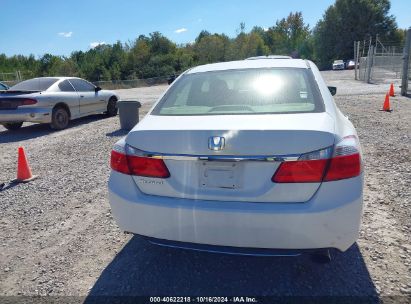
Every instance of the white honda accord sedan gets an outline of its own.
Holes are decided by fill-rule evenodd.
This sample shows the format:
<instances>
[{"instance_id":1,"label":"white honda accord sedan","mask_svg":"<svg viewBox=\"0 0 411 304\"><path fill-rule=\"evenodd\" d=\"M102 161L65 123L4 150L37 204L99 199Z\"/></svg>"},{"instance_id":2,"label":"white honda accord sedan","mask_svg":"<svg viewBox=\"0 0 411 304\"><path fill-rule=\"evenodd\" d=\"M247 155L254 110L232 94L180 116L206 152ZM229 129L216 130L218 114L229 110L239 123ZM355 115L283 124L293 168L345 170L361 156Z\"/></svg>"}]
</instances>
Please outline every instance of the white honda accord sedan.
<instances>
[{"instance_id":1,"label":"white honda accord sedan","mask_svg":"<svg viewBox=\"0 0 411 304\"><path fill-rule=\"evenodd\" d=\"M363 203L363 177L361 149L356 131L351 123L336 106L329 88L325 84L316 65L308 60L269 57L265 59L257 59L202 65L189 70L178 77L145 117L127 136L116 143L111 154L111 174L108 185L110 202L113 215L122 230L146 237L152 243L175 247L240 254L267 255L295 255L305 252L313 252L329 259L329 249L347 250L358 239Z\"/></svg>"}]
</instances>

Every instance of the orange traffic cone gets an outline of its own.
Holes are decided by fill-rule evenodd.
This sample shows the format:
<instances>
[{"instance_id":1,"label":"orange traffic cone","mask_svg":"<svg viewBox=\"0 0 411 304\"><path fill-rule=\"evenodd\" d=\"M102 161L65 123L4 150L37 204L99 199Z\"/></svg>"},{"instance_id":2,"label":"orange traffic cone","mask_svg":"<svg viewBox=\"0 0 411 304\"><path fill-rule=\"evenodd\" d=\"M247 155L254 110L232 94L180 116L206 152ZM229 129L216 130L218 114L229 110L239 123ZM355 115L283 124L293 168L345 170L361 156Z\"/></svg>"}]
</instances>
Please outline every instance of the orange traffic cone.
<instances>
[{"instance_id":1,"label":"orange traffic cone","mask_svg":"<svg viewBox=\"0 0 411 304\"><path fill-rule=\"evenodd\" d=\"M389 96L394 97L395 95L394 91L394 87L393 83L391 83L389 92Z\"/></svg>"},{"instance_id":2,"label":"orange traffic cone","mask_svg":"<svg viewBox=\"0 0 411 304\"><path fill-rule=\"evenodd\" d=\"M18 150L18 161L17 174L17 178L14 182L28 182L36 178L37 176L32 175L32 173L26 157L26 155L23 147L19 147Z\"/></svg>"},{"instance_id":3,"label":"orange traffic cone","mask_svg":"<svg viewBox=\"0 0 411 304\"><path fill-rule=\"evenodd\" d=\"M391 112L392 110L391 111L390 106L389 93L387 93L385 99L383 106L383 109L381 111Z\"/></svg>"}]
</instances>

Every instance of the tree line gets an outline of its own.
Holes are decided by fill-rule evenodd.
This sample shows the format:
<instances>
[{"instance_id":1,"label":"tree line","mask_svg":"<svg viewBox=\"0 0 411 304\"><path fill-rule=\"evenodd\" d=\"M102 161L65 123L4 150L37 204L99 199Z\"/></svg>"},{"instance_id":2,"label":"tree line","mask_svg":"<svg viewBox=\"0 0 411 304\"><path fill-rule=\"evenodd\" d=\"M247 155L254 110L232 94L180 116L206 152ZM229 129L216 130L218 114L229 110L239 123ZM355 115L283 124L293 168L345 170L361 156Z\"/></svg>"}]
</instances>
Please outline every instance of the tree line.
<instances>
[{"instance_id":1,"label":"tree line","mask_svg":"<svg viewBox=\"0 0 411 304\"><path fill-rule=\"evenodd\" d=\"M100 45L87 51L73 51L69 57L46 54L41 57L17 55L8 57L4 54L0 54L0 73L12 72L19 70L30 73L24 77L53 76L77 76L93 81L146 78L177 74L193 66L208 63L244 59L248 57L275 54L313 60L322 69L329 69L334 59L353 59L353 42L357 40L366 40L377 35L381 41L388 41L393 44L402 44L406 31L398 29L394 16L389 15L390 4L389 0L337 0L325 12L323 16L313 29L305 23L301 12L292 12L286 17L276 21L274 25L268 28L256 26L247 32L244 22L239 25L236 37L231 38L224 34L212 33L205 30L201 31L193 43L178 45L159 32L153 32L147 36L141 35L132 42L123 43L119 41L113 44Z\"/></svg>"}]
</instances>

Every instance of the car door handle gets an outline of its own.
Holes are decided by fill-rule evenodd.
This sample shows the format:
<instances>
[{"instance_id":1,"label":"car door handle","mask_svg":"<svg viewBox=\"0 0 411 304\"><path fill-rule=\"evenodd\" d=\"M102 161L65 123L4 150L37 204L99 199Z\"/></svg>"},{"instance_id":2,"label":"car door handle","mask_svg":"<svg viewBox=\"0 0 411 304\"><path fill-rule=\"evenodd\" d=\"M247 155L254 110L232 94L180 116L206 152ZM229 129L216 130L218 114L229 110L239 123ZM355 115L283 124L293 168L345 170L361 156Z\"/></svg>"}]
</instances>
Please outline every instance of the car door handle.
<instances>
[{"instance_id":1,"label":"car door handle","mask_svg":"<svg viewBox=\"0 0 411 304\"><path fill-rule=\"evenodd\" d=\"M81 98L85 97L83 96L85 95L80 95Z\"/></svg>"}]
</instances>

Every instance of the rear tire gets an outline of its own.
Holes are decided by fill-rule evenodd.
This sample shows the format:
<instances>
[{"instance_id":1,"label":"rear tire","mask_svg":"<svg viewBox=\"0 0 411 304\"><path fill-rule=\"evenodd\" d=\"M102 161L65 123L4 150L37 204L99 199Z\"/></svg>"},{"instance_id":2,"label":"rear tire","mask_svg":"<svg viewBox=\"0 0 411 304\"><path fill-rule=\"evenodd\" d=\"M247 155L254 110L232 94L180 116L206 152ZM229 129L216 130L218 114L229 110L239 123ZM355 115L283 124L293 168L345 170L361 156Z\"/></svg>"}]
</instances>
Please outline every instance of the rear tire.
<instances>
[{"instance_id":1,"label":"rear tire","mask_svg":"<svg viewBox=\"0 0 411 304\"><path fill-rule=\"evenodd\" d=\"M58 107L53 109L52 116L51 128L55 130L60 130L64 129L68 126L70 118L69 112L63 107Z\"/></svg>"},{"instance_id":2,"label":"rear tire","mask_svg":"<svg viewBox=\"0 0 411 304\"><path fill-rule=\"evenodd\" d=\"M311 254L311 260L316 263L321 264L326 264L331 262L331 258L330 251L329 249L322 249L324 250L319 250Z\"/></svg>"},{"instance_id":3,"label":"rear tire","mask_svg":"<svg viewBox=\"0 0 411 304\"><path fill-rule=\"evenodd\" d=\"M13 123L4 123L3 126L8 130L17 130L21 128L23 124L23 122L17 122Z\"/></svg>"},{"instance_id":4,"label":"rear tire","mask_svg":"<svg viewBox=\"0 0 411 304\"><path fill-rule=\"evenodd\" d=\"M117 99L115 97L111 97L107 105L107 109L106 114L108 117L112 117L117 115L118 111L117 103Z\"/></svg>"}]
</instances>

